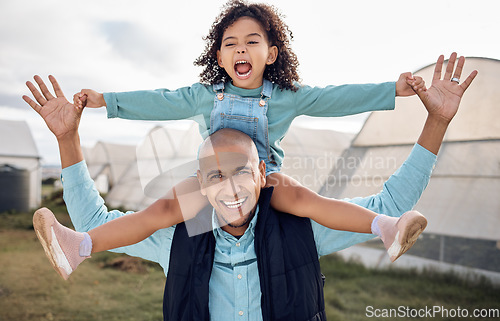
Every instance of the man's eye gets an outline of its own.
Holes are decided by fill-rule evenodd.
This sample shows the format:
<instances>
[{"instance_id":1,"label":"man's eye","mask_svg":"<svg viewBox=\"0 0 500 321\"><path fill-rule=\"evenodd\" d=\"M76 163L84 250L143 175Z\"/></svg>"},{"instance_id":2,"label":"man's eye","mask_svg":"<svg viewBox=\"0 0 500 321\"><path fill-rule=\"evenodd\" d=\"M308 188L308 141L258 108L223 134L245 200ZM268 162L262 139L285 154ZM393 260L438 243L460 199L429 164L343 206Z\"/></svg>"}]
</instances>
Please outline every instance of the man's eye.
<instances>
[{"instance_id":1,"label":"man's eye","mask_svg":"<svg viewBox=\"0 0 500 321\"><path fill-rule=\"evenodd\" d=\"M223 178L223 175L221 174L217 174L210 176L209 179L212 180L219 180Z\"/></svg>"}]
</instances>

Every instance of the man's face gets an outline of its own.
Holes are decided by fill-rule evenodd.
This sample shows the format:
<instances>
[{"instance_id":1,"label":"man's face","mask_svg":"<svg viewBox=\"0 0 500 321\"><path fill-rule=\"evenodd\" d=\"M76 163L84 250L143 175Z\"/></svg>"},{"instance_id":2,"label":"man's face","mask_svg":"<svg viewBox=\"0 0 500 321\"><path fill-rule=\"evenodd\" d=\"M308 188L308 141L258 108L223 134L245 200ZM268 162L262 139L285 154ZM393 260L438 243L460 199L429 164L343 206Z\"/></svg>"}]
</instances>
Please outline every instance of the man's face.
<instances>
[{"instance_id":1,"label":"man's face","mask_svg":"<svg viewBox=\"0 0 500 321\"><path fill-rule=\"evenodd\" d=\"M236 145L219 148L214 148L213 152L200 158L200 169L198 172L198 177L200 181L202 194L206 196L218 215L219 221L222 225L227 225L232 228L246 228L253 217L261 189L265 183L265 163L251 157L251 153L241 146Z\"/></svg>"}]
</instances>

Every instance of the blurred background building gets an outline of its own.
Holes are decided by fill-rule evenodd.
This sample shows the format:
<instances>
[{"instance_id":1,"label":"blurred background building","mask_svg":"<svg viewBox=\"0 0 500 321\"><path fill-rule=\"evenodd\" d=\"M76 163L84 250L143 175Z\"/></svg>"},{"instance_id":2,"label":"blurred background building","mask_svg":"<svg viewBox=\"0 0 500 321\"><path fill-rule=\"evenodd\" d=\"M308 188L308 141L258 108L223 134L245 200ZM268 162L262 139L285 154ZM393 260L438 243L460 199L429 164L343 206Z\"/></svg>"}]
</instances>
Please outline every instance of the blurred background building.
<instances>
[{"instance_id":1,"label":"blurred background building","mask_svg":"<svg viewBox=\"0 0 500 321\"><path fill-rule=\"evenodd\" d=\"M26 211L40 206L41 200L41 182L42 178L41 174L40 157L38 152L31 132L26 122L20 121L4 120L0 119L0 212L9 210Z\"/></svg>"}]
</instances>

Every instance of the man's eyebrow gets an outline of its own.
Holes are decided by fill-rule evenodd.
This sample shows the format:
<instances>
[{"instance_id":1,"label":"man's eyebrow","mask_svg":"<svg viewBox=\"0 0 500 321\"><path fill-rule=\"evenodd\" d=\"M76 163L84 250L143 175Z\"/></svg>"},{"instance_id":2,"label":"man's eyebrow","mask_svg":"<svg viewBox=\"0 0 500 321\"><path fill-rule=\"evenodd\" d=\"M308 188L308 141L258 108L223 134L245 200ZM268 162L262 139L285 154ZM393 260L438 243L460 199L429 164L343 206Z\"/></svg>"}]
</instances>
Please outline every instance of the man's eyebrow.
<instances>
[{"instance_id":1,"label":"man's eyebrow","mask_svg":"<svg viewBox=\"0 0 500 321\"><path fill-rule=\"evenodd\" d=\"M219 170L212 170L208 172L206 176L207 178L213 175L219 174L223 173Z\"/></svg>"},{"instance_id":2,"label":"man's eyebrow","mask_svg":"<svg viewBox=\"0 0 500 321\"><path fill-rule=\"evenodd\" d=\"M251 167L247 165L245 165L237 167L234 171L234 173L236 173L242 170L251 170Z\"/></svg>"},{"instance_id":3,"label":"man's eyebrow","mask_svg":"<svg viewBox=\"0 0 500 321\"><path fill-rule=\"evenodd\" d=\"M233 171L233 173L237 173L243 170L251 170L251 167L247 165L241 165L243 166L236 167ZM219 169L215 169L217 170L212 170L207 173L206 176L207 178L213 175L223 174L223 172Z\"/></svg>"}]
</instances>

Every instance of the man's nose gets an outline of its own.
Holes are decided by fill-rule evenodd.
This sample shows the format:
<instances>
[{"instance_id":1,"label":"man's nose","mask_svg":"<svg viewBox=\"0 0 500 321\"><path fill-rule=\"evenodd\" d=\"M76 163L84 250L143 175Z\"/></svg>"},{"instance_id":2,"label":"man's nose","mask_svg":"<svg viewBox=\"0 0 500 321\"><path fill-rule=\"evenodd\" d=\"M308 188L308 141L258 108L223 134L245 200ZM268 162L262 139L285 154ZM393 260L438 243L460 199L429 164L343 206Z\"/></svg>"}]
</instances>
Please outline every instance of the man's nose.
<instances>
[{"instance_id":1,"label":"man's nose","mask_svg":"<svg viewBox=\"0 0 500 321\"><path fill-rule=\"evenodd\" d=\"M228 194L226 195L237 195L240 191L241 190L239 186L235 181L233 177L228 177L223 183L224 192Z\"/></svg>"}]
</instances>

